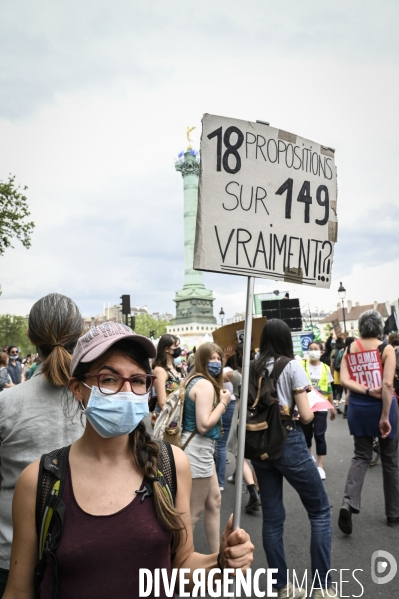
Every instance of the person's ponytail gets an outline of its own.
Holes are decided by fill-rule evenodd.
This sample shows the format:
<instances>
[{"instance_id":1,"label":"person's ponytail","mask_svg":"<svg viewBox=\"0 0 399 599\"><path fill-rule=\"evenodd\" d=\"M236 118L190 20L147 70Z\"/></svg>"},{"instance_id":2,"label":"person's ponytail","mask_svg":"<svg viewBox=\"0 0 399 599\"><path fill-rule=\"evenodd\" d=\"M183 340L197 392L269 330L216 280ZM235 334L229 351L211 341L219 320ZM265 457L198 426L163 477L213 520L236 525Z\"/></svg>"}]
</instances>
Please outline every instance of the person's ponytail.
<instances>
[{"instance_id":1,"label":"person's ponytail","mask_svg":"<svg viewBox=\"0 0 399 599\"><path fill-rule=\"evenodd\" d=\"M150 437L146 430L144 423L142 421L135 430L129 435L130 443L135 467L148 479L158 478L157 462L160 449L158 443ZM177 549L182 542L186 529L180 514L171 504L163 491L160 483L156 479L152 484L155 507L157 518L162 527L171 531L172 535L171 553L175 553Z\"/></svg>"},{"instance_id":2,"label":"person's ponytail","mask_svg":"<svg viewBox=\"0 0 399 599\"><path fill-rule=\"evenodd\" d=\"M67 386L70 378L70 367L72 356L65 348L60 345L56 345L48 356L44 361L42 367L42 372L51 383L58 387Z\"/></svg>"},{"instance_id":3,"label":"person's ponytail","mask_svg":"<svg viewBox=\"0 0 399 599\"><path fill-rule=\"evenodd\" d=\"M77 342L83 331L83 320L78 307L72 299L60 294L52 293L37 301L32 308L29 315L28 336L32 343L38 348L42 362L41 371L50 383L58 387L67 386L69 382L72 353Z\"/></svg>"}]
</instances>

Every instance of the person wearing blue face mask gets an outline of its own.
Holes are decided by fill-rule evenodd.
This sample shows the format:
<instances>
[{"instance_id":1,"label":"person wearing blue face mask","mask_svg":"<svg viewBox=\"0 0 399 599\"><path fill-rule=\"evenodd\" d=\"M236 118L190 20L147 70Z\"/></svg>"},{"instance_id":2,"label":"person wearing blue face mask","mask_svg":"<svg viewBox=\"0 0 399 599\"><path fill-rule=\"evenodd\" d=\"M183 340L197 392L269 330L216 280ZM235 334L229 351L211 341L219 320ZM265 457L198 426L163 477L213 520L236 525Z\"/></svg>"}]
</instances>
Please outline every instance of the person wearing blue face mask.
<instances>
[{"instance_id":1,"label":"person wearing blue face mask","mask_svg":"<svg viewBox=\"0 0 399 599\"><path fill-rule=\"evenodd\" d=\"M150 340L135 333L127 326L112 322L108 322L91 329L79 339L72 358L70 388L73 394L71 399L86 416L86 428L82 437L70 445L62 500L65 505L65 517L58 546L54 549L56 560L48 559L40 589L40 599L79 597L90 599L101 597L117 597L122 599L140 596L140 569L163 568L170 581L173 568L184 567L193 573L198 568L208 572L220 563L220 567L238 567L245 570L251 565L253 546L245 530L231 531L232 520L228 524L214 555L195 554L190 519L191 474L188 458L178 447L162 446L148 435L143 419L148 413L148 399L155 376L151 374L149 359L155 357L155 348ZM15 531L9 580L3 599L17 597L33 597L33 574L38 548L35 521L35 506L39 465L38 461L27 467L18 482L13 507ZM168 454L176 492L165 493L159 469L159 454L165 450ZM164 599L169 595L161 581L159 596ZM186 575L189 589L194 587L193 579Z\"/></svg>"},{"instance_id":2,"label":"person wearing blue face mask","mask_svg":"<svg viewBox=\"0 0 399 599\"><path fill-rule=\"evenodd\" d=\"M231 401L231 393L223 387L223 363L224 355L220 347L213 343L204 343L196 350L194 367L185 383L186 392L183 417L182 447L189 438L185 451L189 459L192 475L192 490L190 503L191 521L193 529L205 507L204 524L210 552L215 551L218 546L220 538L220 514L221 496L214 461L215 448L217 441L222 435L221 417L226 411Z\"/></svg>"},{"instance_id":3,"label":"person wearing blue face mask","mask_svg":"<svg viewBox=\"0 0 399 599\"><path fill-rule=\"evenodd\" d=\"M19 384L25 381L25 379L22 364L18 361L19 353L18 347L12 345L7 348L7 353L9 357L9 361L7 366L8 372L12 381L15 385Z\"/></svg>"}]
</instances>

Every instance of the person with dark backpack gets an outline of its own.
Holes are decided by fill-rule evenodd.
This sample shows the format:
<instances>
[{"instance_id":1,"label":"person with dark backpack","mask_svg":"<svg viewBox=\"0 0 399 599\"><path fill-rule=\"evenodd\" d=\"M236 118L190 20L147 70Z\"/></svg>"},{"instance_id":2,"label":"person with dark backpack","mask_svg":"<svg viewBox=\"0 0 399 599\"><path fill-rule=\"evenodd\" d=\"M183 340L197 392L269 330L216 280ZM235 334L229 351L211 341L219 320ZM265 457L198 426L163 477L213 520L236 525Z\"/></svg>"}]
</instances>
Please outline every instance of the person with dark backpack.
<instances>
[{"instance_id":1,"label":"person with dark backpack","mask_svg":"<svg viewBox=\"0 0 399 599\"><path fill-rule=\"evenodd\" d=\"M11 567L4 599L24 598L93 599L113 597L127 599L140 597L140 569L163 569L167 582L162 575L159 594L155 589L149 594L163 598L170 596L169 583L173 590L172 569L187 568L186 587L193 588L193 570L231 567L246 571L253 559L253 546L247 533L243 529L232 530L232 519L228 522L217 551L211 555L195 554L190 523L191 472L187 457L178 447L172 448L151 438L143 422L148 413L149 394L155 377L151 373L149 358L155 357L155 347L148 338L134 333L128 326L113 322L106 322L90 330L78 340L71 362L69 387L77 410L86 416L86 427L82 437L71 445L51 452L27 467L17 482L13 505L14 537L11 555ZM43 556L37 564L37 555Z\"/></svg>"},{"instance_id":2,"label":"person with dark backpack","mask_svg":"<svg viewBox=\"0 0 399 599\"><path fill-rule=\"evenodd\" d=\"M302 365L294 359L292 338L288 325L279 319L271 319L265 323L261 337L259 358L250 364L246 449L245 456L251 455L258 482L262 505L263 527L263 543L269 568L277 568L276 587L279 598L304 599L307 595L305 589L295 588L287 578L288 571L284 551L283 539L285 512L283 501L283 478L287 480L297 492L307 512L311 525L311 557L312 579L318 572L323 588L313 590L313 599L320 599L329 594L334 596L330 572L331 538L332 534L330 504L317 468L309 453L302 428L295 418L295 411L298 411L301 423L311 423L313 416L307 396L310 384ZM258 437L251 442L248 435L252 419L251 412L257 415L251 432ZM265 405L264 415L268 418L262 428L261 410L256 408L260 403ZM268 430L270 434L269 444L265 434ZM298 545L298 552L303 550Z\"/></svg>"}]
</instances>

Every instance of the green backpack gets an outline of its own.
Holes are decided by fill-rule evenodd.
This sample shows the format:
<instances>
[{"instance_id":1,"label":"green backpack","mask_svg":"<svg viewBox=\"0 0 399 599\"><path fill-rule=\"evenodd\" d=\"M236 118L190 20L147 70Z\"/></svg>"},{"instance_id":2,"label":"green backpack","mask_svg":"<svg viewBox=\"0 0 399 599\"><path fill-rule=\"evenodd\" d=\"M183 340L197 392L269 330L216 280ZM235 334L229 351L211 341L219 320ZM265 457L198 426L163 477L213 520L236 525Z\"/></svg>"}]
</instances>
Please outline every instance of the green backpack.
<instances>
[{"instance_id":1,"label":"green backpack","mask_svg":"<svg viewBox=\"0 0 399 599\"><path fill-rule=\"evenodd\" d=\"M334 357L334 370L338 371L339 373L341 366L341 364L345 349L341 349L337 351Z\"/></svg>"}]
</instances>

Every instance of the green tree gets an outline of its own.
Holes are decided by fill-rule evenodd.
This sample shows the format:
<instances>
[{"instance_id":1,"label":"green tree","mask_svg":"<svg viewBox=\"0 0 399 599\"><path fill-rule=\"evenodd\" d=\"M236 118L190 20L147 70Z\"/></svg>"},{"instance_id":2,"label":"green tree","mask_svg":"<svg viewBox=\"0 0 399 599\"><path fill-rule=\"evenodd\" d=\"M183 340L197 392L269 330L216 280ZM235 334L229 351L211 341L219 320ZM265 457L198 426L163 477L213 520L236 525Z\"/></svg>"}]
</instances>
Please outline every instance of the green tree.
<instances>
[{"instance_id":1,"label":"green tree","mask_svg":"<svg viewBox=\"0 0 399 599\"><path fill-rule=\"evenodd\" d=\"M154 319L151 315L147 314L141 314L136 316L136 322L135 331L136 333L150 337L150 331L153 330L154 332L154 338L158 338L166 333L166 327L171 324L171 321L162 320Z\"/></svg>"},{"instance_id":2,"label":"green tree","mask_svg":"<svg viewBox=\"0 0 399 599\"><path fill-rule=\"evenodd\" d=\"M31 234L35 226L32 221L28 222L26 220L30 215L27 202L27 198L24 194L27 188L26 186L22 188L15 185L15 177L10 175L7 182L0 181L0 256L4 254L6 248L13 247L11 241L13 237L17 237L26 248L31 247Z\"/></svg>"},{"instance_id":3,"label":"green tree","mask_svg":"<svg viewBox=\"0 0 399 599\"><path fill-rule=\"evenodd\" d=\"M13 344L20 348L22 355L26 355L28 353L36 353L36 349L32 344L27 336L27 323L25 317L7 314L5 315L0 315L0 349L5 348L12 344Z\"/></svg>"}]
</instances>

